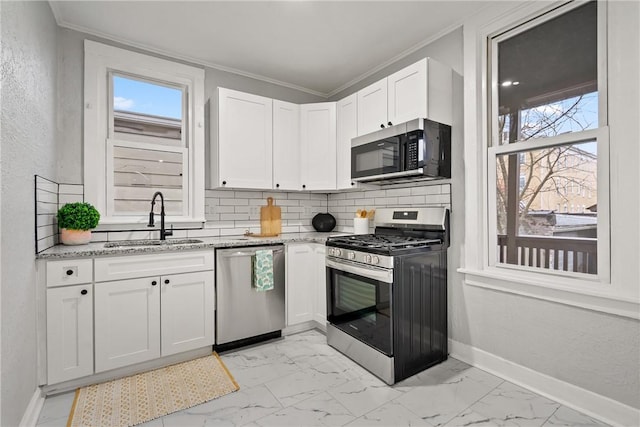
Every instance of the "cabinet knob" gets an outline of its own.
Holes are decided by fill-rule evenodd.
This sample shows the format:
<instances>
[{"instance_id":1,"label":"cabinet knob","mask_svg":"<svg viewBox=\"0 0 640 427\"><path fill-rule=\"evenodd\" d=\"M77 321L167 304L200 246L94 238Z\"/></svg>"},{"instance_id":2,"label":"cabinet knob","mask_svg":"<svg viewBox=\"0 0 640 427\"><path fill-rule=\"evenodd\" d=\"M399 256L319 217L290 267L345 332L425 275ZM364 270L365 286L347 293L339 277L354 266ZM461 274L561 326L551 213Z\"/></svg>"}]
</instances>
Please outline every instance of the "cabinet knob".
<instances>
[{"instance_id":1,"label":"cabinet knob","mask_svg":"<svg viewBox=\"0 0 640 427\"><path fill-rule=\"evenodd\" d=\"M157 280L156 282L155 280L151 282L152 287L153 286L156 286L157 284Z\"/></svg>"},{"instance_id":2,"label":"cabinet knob","mask_svg":"<svg viewBox=\"0 0 640 427\"><path fill-rule=\"evenodd\" d=\"M221 182L223 183L221 184L226 185L227 184L226 180Z\"/></svg>"},{"instance_id":3,"label":"cabinet knob","mask_svg":"<svg viewBox=\"0 0 640 427\"><path fill-rule=\"evenodd\" d=\"M70 276L73 275L73 271L72 269L68 269L66 272L66 275Z\"/></svg>"},{"instance_id":4,"label":"cabinet knob","mask_svg":"<svg viewBox=\"0 0 640 427\"><path fill-rule=\"evenodd\" d=\"M279 188L281 186L278 184L276 184L276 188Z\"/></svg>"},{"instance_id":5,"label":"cabinet knob","mask_svg":"<svg viewBox=\"0 0 640 427\"><path fill-rule=\"evenodd\" d=\"M383 124L380 125L381 128L385 128L385 125Z\"/></svg>"},{"instance_id":6,"label":"cabinet knob","mask_svg":"<svg viewBox=\"0 0 640 427\"><path fill-rule=\"evenodd\" d=\"M165 279L164 283L167 284L171 283L170 282L170 280L169 279Z\"/></svg>"},{"instance_id":7,"label":"cabinet knob","mask_svg":"<svg viewBox=\"0 0 640 427\"><path fill-rule=\"evenodd\" d=\"M389 121L388 124L388 126L392 126L392 122Z\"/></svg>"},{"instance_id":8,"label":"cabinet knob","mask_svg":"<svg viewBox=\"0 0 640 427\"><path fill-rule=\"evenodd\" d=\"M82 289L81 292L82 295L85 295L89 292L85 289Z\"/></svg>"},{"instance_id":9,"label":"cabinet knob","mask_svg":"<svg viewBox=\"0 0 640 427\"><path fill-rule=\"evenodd\" d=\"M305 183L304 185L303 183L302 188L305 189L306 187Z\"/></svg>"},{"instance_id":10,"label":"cabinet knob","mask_svg":"<svg viewBox=\"0 0 640 427\"><path fill-rule=\"evenodd\" d=\"M353 186L356 184L353 182L351 182L351 185Z\"/></svg>"}]
</instances>

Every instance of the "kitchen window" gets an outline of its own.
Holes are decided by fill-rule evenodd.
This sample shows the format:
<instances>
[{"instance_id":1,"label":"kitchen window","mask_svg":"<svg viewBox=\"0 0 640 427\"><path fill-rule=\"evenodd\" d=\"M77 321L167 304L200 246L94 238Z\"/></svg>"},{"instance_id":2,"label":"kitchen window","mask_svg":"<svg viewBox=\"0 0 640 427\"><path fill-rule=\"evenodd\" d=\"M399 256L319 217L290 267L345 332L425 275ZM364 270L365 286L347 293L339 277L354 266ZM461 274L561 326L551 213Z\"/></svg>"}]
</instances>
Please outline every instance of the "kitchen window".
<instances>
[{"instance_id":1,"label":"kitchen window","mask_svg":"<svg viewBox=\"0 0 640 427\"><path fill-rule=\"evenodd\" d=\"M204 222L204 70L85 40L85 122L84 159L85 191L88 201L96 205L102 216L101 224L118 223L147 223L152 195L158 190L164 194L167 222Z\"/></svg>"},{"instance_id":2,"label":"kitchen window","mask_svg":"<svg viewBox=\"0 0 640 427\"><path fill-rule=\"evenodd\" d=\"M598 161L601 147L607 143L606 112L602 107L605 91L600 74L598 44L598 6L595 1L556 9L489 39L491 94L491 135L488 152L489 264L498 267L551 272L572 277L595 277L607 271L608 251L600 237L607 232L606 216L599 215L608 205L602 192L603 168ZM580 194L579 188L588 188L589 198ZM590 206L584 212L574 208L581 205ZM557 206L564 206L562 213Z\"/></svg>"}]
</instances>

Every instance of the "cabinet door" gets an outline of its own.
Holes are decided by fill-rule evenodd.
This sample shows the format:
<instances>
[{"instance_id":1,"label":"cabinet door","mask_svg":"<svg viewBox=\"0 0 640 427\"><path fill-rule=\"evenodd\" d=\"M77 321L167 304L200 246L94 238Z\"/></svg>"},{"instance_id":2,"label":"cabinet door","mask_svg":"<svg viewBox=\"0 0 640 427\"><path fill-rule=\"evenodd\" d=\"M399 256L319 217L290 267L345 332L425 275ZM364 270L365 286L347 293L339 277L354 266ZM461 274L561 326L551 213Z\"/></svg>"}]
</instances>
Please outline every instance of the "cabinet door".
<instances>
[{"instance_id":1,"label":"cabinet door","mask_svg":"<svg viewBox=\"0 0 640 427\"><path fill-rule=\"evenodd\" d=\"M427 68L427 113L425 117L431 120L446 124L451 125L453 120L453 70L448 66L430 58L426 58Z\"/></svg>"},{"instance_id":2,"label":"cabinet door","mask_svg":"<svg viewBox=\"0 0 640 427\"><path fill-rule=\"evenodd\" d=\"M165 356L203 347L214 344L214 271L161 276L161 355Z\"/></svg>"},{"instance_id":3,"label":"cabinet door","mask_svg":"<svg viewBox=\"0 0 640 427\"><path fill-rule=\"evenodd\" d=\"M160 357L160 277L155 277L97 283L95 285L95 361L96 373Z\"/></svg>"},{"instance_id":4,"label":"cabinet door","mask_svg":"<svg viewBox=\"0 0 640 427\"><path fill-rule=\"evenodd\" d=\"M301 105L301 173L302 189L311 190L336 190L336 105L333 101L324 103L308 104Z\"/></svg>"},{"instance_id":5,"label":"cabinet door","mask_svg":"<svg viewBox=\"0 0 640 427\"><path fill-rule=\"evenodd\" d=\"M277 100L273 100L273 182L274 188L282 190L299 190L301 187L300 176L300 105Z\"/></svg>"},{"instance_id":6,"label":"cabinet door","mask_svg":"<svg viewBox=\"0 0 640 427\"><path fill-rule=\"evenodd\" d=\"M387 79L385 78L357 92L357 125L358 135L364 135L379 130L383 126L387 127Z\"/></svg>"},{"instance_id":7,"label":"cabinet door","mask_svg":"<svg viewBox=\"0 0 640 427\"><path fill-rule=\"evenodd\" d=\"M47 289L47 305L47 383L52 384L93 374L93 288L90 284Z\"/></svg>"},{"instance_id":8,"label":"cabinet door","mask_svg":"<svg viewBox=\"0 0 640 427\"><path fill-rule=\"evenodd\" d=\"M357 129L357 94L353 94L337 102L336 107L337 108L336 117L337 126L336 131L337 138L336 143L337 147L336 164L337 189L344 189L353 188L355 183L351 179L351 139L358 136Z\"/></svg>"},{"instance_id":9,"label":"cabinet door","mask_svg":"<svg viewBox=\"0 0 640 427\"><path fill-rule=\"evenodd\" d=\"M227 89L218 88L218 163L219 169L217 186L239 188L272 189L272 99Z\"/></svg>"},{"instance_id":10,"label":"cabinet door","mask_svg":"<svg viewBox=\"0 0 640 427\"><path fill-rule=\"evenodd\" d=\"M314 254L312 244L297 243L287 245L287 252L286 267L287 271L286 290L287 324L289 326L313 320L314 316L315 282L313 279L315 271L313 267L314 263Z\"/></svg>"},{"instance_id":11,"label":"cabinet door","mask_svg":"<svg viewBox=\"0 0 640 427\"><path fill-rule=\"evenodd\" d=\"M315 280L316 295L315 299L314 320L321 324L324 327L326 327L327 304L326 297L326 269L325 265L326 251L325 245L315 244L314 247L314 271L313 275Z\"/></svg>"},{"instance_id":12,"label":"cabinet door","mask_svg":"<svg viewBox=\"0 0 640 427\"><path fill-rule=\"evenodd\" d=\"M394 125L418 118L427 118L427 79L426 58L391 75L387 78L388 98L388 121Z\"/></svg>"}]
</instances>

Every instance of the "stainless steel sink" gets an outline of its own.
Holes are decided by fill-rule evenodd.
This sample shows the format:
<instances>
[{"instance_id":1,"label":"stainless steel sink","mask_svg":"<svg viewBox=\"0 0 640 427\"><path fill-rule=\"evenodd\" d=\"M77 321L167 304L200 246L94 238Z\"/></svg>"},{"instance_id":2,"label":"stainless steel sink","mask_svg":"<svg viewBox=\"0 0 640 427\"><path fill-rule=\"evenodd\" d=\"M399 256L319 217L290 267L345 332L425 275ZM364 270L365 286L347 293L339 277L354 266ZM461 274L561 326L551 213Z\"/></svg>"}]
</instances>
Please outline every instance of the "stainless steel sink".
<instances>
[{"instance_id":1,"label":"stainless steel sink","mask_svg":"<svg viewBox=\"0 0 640 427\"><path fill-rule=\"evenodd\" d=\"M105 243L104 247L107 248L127 247L150 246L180 245L187 244L191 244L202 243L202 240L194 239L169 239L165 240L135 240L112 242Z\"/></svg>"}]
</instances>

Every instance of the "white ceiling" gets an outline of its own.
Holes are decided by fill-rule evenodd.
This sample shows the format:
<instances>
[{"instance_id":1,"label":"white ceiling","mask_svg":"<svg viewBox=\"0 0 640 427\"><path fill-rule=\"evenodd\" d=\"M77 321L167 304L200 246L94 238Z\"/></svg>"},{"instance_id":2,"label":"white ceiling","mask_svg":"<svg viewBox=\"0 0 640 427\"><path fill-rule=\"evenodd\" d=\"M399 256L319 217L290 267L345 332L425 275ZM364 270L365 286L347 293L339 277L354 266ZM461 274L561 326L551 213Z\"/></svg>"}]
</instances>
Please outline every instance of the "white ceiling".
<instances>
[{"instance_id":1,"label":"white ceiling","mask_svg":"<svg viewBox=\"0 0 640 427\"><path fill-rule=\"evenodd\" d=\"M487 4L483 1L444 1L169 1L50 1L59 25L201 64L282 84L319 95L329 96L347 87L393 61L458 26L466 16L472 15Z\"/></svg>"}]
</instances>

